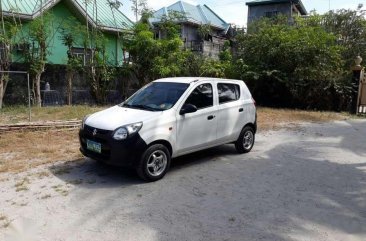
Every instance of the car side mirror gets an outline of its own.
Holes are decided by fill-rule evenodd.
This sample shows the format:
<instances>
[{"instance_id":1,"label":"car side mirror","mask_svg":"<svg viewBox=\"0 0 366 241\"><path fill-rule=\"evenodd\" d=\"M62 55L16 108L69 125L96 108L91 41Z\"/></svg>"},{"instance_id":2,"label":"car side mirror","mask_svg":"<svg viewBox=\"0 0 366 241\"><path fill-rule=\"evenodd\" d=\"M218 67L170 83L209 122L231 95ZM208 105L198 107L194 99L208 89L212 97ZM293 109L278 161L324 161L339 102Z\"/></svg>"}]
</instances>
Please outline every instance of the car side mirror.
<instances>
[{"instance_id":1,"label":"car side mirror","mask_svg":"<svg viewBox=\"0 0 366 241\"><path fill-rule=\"evenodd\" d=\"M182 108L181 109L179 114L181 115L185 115L185 114L197 112L198 108L194 105L190 104L184 104Z\"/></svg>"}]
</instances>

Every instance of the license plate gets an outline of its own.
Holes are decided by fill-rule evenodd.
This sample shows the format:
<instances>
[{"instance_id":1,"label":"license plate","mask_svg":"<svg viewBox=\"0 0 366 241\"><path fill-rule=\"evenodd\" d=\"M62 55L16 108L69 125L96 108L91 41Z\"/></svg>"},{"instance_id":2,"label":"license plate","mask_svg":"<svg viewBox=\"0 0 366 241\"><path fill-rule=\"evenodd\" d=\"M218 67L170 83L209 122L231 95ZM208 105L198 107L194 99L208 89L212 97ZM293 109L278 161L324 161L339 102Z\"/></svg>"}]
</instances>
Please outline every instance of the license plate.
<instances>
[{"instance_id":1,"label":"license plate","mask_svg":"<svg viewBox=\"0 0 366 241\"><path fill-rule=\"evenodd\" d=\"M102 151L101 144L87 139L87 149L89 150L100 154Z\"/></svg>"}]
</instances>

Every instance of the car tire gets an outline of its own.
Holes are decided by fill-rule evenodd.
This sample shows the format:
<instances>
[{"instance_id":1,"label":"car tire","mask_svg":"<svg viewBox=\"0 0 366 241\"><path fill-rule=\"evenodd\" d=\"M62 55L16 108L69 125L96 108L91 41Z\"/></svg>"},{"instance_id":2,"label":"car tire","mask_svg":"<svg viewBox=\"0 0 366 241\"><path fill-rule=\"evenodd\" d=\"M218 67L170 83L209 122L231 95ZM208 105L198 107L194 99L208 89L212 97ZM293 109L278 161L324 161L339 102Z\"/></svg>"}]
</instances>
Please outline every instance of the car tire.
<instances>
[{"instance_id":1,"label":"car tire","mask_svg":"<svg viewBox=\"0 0 366 241\"><path fill-rule=\"evenodd\" d=\"M247 153L251 151L254 145L255 141L255 133L253 128L249 126L247 126L243 128L239 136L239 137L235 143L235 147L238 153L243 154L243 153Z\"/></svg>"},{"instance_id":2,"label":"car tire","mask_svg":"<svg viewBox=\"0 0 366 241\"><path fill-rule=\"evenodd\" d=\"M148 182L153 182L162 179L170 168L171 155L167 147L161 144L156 144L147 148L142 155L138 166L136 170L139 177Z\"/></svg>"}]
</instances>

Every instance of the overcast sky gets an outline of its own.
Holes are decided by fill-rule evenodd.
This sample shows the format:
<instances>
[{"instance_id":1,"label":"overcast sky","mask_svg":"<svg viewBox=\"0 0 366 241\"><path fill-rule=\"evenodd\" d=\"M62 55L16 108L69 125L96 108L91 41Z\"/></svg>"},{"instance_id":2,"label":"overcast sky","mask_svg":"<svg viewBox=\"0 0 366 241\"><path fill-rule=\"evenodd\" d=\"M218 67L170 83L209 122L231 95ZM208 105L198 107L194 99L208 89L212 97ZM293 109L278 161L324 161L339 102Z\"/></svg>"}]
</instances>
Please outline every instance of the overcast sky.
<instances>
[{"instance_id":1,"label":"overcast sky","mask_svg":"<svg viewBox=\"0 0 366 241\"><path fill-rule=\"evenodd\" d=\"M202 4L206 4L211 8L222 18L227 22L242 26L246 25L247 15L247 7L245 4L246 0L186 0L184 1L195 5ZM305 6L308 11L315 9L318 13L323 13L331 9L338 9L345 8L356 9L359 3L364 3L366 6L366 0L302 0ZM177 0L148 0L149 7L155 10L165 7L177 2ZM135 18L131 10L130 0L120 0L123 4L122 11L134 22Z\"/></svg>"}]
</instances>

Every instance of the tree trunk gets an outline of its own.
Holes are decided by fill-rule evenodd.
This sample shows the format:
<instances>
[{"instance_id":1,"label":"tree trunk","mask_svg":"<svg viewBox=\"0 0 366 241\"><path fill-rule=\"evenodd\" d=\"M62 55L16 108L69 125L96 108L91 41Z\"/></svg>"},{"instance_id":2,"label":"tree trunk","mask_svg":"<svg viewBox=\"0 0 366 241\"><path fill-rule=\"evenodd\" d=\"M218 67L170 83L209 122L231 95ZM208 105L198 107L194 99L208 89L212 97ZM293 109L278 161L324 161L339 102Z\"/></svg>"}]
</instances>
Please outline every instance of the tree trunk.
<instances>
[{"instance_id":1,"label":"tree trunk","mask_svg":"<svg viewBox=\"0 0 366 241\"><path fill-rule=\"evenodd\" d=\"M35 105L39 107L41 107L42 102L41 95L41 74L43 73L37 73L34 78L34 89Z\"/></svg>"},{"instance_id":2,"label":"tree trunk","mask_svg":"<svg viewBox=\"0 0 366 241\"><path fill-rule=\"evenodd\" d=\"M73 76L73 72L72 70L68 70L67 73L67 101L69 106L73 105L72 104L72 84Z\"/></svg>"},{"instance_id":3,"label":"tree trunk","mask_svg":"<svg viewBox=\"0 0 366 241\"><path fill-rule=\"evenodd\" d=\"M2 109L3 102L4 92L5 94L4 87L4 81L2 80L0 80L0 109Z\"/></svg>"},{"instance_id":4,"label":"tree trunk","mask_svg":"<svg viewBox=\"0 0 366 241\"><path fill-rule=\"evenodd\" d=\"M0 109L2 109L3 105L3 98L4 98L7 85L8 81L8 74L3 74L5 73L1 74L0 81Z\"/></svg>"}]
</instances>

